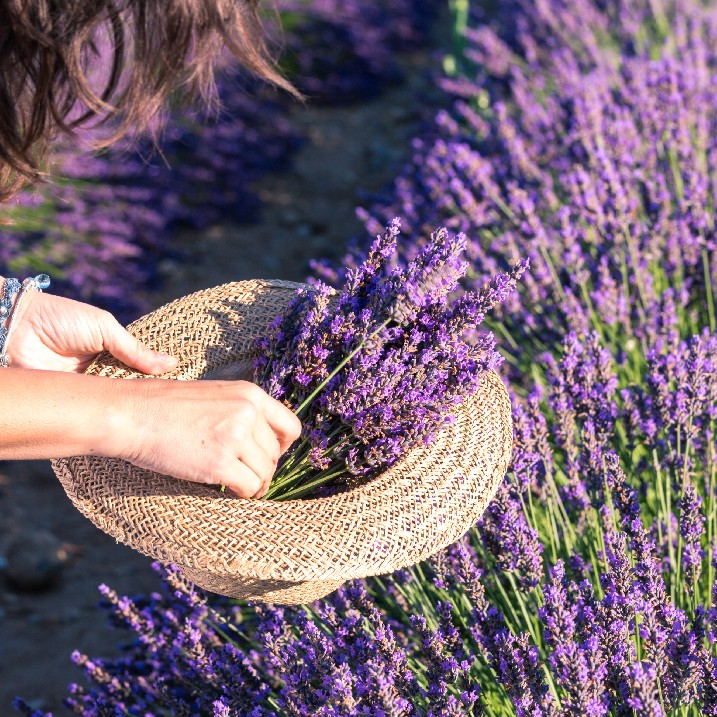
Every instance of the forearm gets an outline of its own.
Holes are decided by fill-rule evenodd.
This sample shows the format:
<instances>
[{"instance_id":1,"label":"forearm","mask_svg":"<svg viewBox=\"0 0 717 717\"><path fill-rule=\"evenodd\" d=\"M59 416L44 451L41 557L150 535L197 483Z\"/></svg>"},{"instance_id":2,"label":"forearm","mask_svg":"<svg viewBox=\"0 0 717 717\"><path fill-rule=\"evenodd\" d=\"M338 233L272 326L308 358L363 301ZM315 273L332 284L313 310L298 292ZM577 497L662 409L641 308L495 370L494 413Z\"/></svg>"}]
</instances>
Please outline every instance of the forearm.
<instances>
[{"instance_id":1,"label":"forearm","mask_svg":"<svg viewBox=\"0 0 717 717\"><path fill-rule=\"evenodd\" d=\"M49 458L86 454L110 455L113 451L111 438L121 422L122 408L133 389L131 383L108 378L61 372L10 368L0 370L0 459L26 459Z\"/></svg>"},{"instance_id":2,"label":"forearm","mask_svg":"<svg viewBox=\"0 0 717 717\"><path fill-rule=\"evenodd\" d=\"M151 378L124 380L82 374L101 351L109 351L114 357L147 376L164 374L176 368L177 358L149 349L122 327L110 313L86 304L34 291L20 304L15 303L14 330L6 345L11 368L0 368L0 459L40 459L92 454L126 460L141 468L200 483L221 483L234 495L248 497L264 495L280 456L301 433L301 424L290 410L253 384L245 381L180 381Z\"/></svg>"},{"instance_id":3,"label":"forearm","mask_svg":"<svg viewBox=\"0 0 717 717\"><path fill-rule=\"evenodd\" d=\"M140 467L195 482L223 484L234 494L242 497L261 496L266 491L280 456L300 434L301 425L291 411L253 384L245 381L176 381L153 378L126 380L52 371L8 368L0 370L0 459L24 459L53 458L91 454L124 459Z\"/></svg>"}]
</instances>

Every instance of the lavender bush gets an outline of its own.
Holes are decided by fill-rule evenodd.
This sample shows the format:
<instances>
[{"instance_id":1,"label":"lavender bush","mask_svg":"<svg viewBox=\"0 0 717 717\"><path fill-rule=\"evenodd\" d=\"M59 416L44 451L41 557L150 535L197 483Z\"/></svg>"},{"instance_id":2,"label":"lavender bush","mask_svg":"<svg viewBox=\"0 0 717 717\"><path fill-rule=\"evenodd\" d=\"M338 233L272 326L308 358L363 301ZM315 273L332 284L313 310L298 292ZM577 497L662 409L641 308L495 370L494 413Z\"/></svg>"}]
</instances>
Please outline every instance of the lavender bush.
<instances>
[{"instance_id":1,"label":"lavender bush","mask_svg":"<svg viewBox=\"0 0 717 717\"><path fill-rule=\"evenodd\" d=\"M126 321L149 307L148 292L159 284L158 265L163 258L180 258L172 250L172 235L183 227L202 227L223 218L251 220L259 204L247 185L264 173L283 165L299 141L288 120L286 107L269 98L245 78L238 75L223 77L219 90L224 109L221 115L210 120L186 113L172 118L163 137L161 152L155 151L147 141L140 141L138 149L111 149L96 157L88 156L88 150L71 144L57 152L52 170L55 180L45 188L24 196L8 212L16 225L3 229L0 245L0 273L23 274L41 267L55 278L58 290L71 297L100 304ZM83 141L90 141L95 132L84 133Z\"/></svg>"},{"instance_id":2,"label":"lavender bush","mask_svg":"<svg viewBox=\"0 0 717 717\"><path fill-rule=\"evenodd\" d=\"M416 155L389 195L365 213L369 227L380 227L387 216L402 215L409 240L402 245L405 262L418 255L425 226L445 225L468 235L471 264L467 290L524 255L532 260L519 292L486 322L500 336L514 393L514 453L506 481L482 518L464 539L412 570L351 584L313 605L289 609L243 605L200 595L169 572L167 593L133 602L110 595L117 619L137 634L125 661L78 659L94 686L75 689L71 703L78 714L170 714L237 715L643 715L717 715L717 519L716 492L717 337L713 290L717 269L714 228L717 11L712 5L688 1L504 3L488 24L474 7L447 88L457 96L452 108L439 114L432 136L416 140ZM220 671L231 660L234 678Z\"/></svg>"},{"instance_id":3,"label":"lavender bush","mask_svg":"<svg viewBox=\"0 0 717 717\"><path fill-rule=\"evenodd\" d=\"M401 72L395 51L414 50L426 41L441 4L435 0L395 0L389 3L382 0L281 0L280 10L286 35L283 64L287 72L312 102L332 103L374 96L387 84L400 79Z\"/></svg>"},{"instance_id":4,"label":"lavender bush","mask_svg":"<svg viewBox=\"0 0 717 717\"><path fill-rule=\"evenodd\" d=\"M533 265L522 296L503 306L500 325L513 362L523 359L519 375L529 374L533 353L559 345L567 328L582 336L594 328L615 348L629 336L645 351L667 327L678 325L684 337L706 326L715 327L713 286L717 273L714 240L715 84L714 9L693 2L665 3L664 13L675 30L661 41L650 3L639 0L605 5L587 0L576 4L535 3L501 3L505 22L494 27L480 23L466 30L465 63L475 68L442 83L457 97L451 109L439 113L432 136L415 141L415 155L388 195L363 214L372 233L390 216L401 215L405 234L413 240L405 245L408 258L416 250L427 227L442 225L471 237L472 280L465 286L480 285L494 272L527 255ZM336 274L331 270L319 273L331 282ZM626 351L620 365L630 363Z\"/></svg>"}]
</instances>

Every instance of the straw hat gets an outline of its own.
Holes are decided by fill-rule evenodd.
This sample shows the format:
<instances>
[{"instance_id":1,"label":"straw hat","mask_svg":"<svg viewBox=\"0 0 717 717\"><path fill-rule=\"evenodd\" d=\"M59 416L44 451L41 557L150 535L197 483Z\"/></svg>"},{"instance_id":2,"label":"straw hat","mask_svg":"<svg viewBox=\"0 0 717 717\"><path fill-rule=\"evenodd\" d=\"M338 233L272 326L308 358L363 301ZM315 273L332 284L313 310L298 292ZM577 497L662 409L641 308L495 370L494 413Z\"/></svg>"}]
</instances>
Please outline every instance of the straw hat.
<instances>
[{"instance_id":1,"label":"straw hat","mask_svg":"<svg viewBox=\"0 0 717 717\"><path fill-rule=\"evenodd\" d=\"M280 502L232 498L209 486L183 481L144 470L120 460L86 456L54 460L54 469L73 504L99 528L146 555L165 563L176 563L188 578L206 590L229 596L285 604L306 603L322 597L350 579L388 573L419 562L461 537L478 520L507 471L512 445L511 407L506 389L496 372L486 372L477 393L458 409L456 422L441 431L431 446L418 448L373 481L349 492L326 498ZM255 338L263 333L271 320L286 309L299 284L261 280L227 284L183 297L134 322L128 329L149 346L178 356L179 367L165 378L185 380L250 377ZM144 376L104 353L87 369L90 374L140 380Z\"/></svg>"}]
</instances>

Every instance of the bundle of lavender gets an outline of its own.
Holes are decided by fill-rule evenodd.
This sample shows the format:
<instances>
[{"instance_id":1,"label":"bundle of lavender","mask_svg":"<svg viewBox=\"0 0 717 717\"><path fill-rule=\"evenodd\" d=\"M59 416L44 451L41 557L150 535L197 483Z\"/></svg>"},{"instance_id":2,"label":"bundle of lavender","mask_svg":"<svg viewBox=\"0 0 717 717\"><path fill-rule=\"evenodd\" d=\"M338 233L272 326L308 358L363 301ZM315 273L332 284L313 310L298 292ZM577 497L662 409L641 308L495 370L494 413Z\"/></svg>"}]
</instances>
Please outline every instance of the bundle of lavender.
<instances>
[{"instance_id":1,"label":"bundle of lavender","mask_svg":"<svg viewBox=\"0 0 717 717\"><path fill-rule=\"evenodd\" d=\"M509 273L498 273L482 289L451 299L469 265L461 258L467 242L465 235L450 235L445 229L437 230L409 265L397 266L396 259L400 221L395 218L375 241L364 262L349 272L343 289L336 293L323 283L301 289L284 315L277 318L259 343L260 355L255 364L255 381L271 395L293 409L305 426L300 439L283 459L265 497L277 500L330 494L371 479L419 445L428 445L439 429L454 420L453 410L477 389L482 372L497 368L502 360L491 333L476 331L488 310L511 294L529 262L521 262Z\"/></svg>"}]
</instances>

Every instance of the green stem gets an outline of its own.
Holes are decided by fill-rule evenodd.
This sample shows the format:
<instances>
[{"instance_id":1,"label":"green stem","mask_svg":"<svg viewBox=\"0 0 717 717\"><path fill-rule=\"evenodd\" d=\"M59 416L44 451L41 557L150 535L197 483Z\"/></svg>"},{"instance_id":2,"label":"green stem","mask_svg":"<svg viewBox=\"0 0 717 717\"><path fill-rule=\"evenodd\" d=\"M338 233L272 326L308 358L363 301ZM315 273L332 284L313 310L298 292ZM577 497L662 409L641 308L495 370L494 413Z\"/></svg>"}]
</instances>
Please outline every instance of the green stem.
<instances>
[{"instance_id":1,"label":"green stem","mask_svg":"<svg viewBox=\"0 0 717 717\"><path fill-rule=\"evenodd\" d=\"M314 489L323 485L334 478L339 477L346 474L344 470L340 470L328 475L321 475L313 481L298 486L273 499L282 500L296 499L311 492ZM269 497L267 492L267 497Z\"/></svg>"},{"instance_id":2,"label":"green stem","mask_svg":"<svg viewBox=\"0 0 717 717\"><path fill-rule=\"evenodd\" d=\"M707 533L707 546L711 552L715 533L715 528L717 521L717 507L715 499L715 469L717 466L714 443L713 442L709 449L711 453L709 460L710 469L709 474L709 493L707 497L705 508L705 513L707 517L706 525ZM712 560L708 560L707 575L706 593L704 601L704 605L710 605L712 601L711 587L714 583L715 579L714 569ZM710 422L710 429L713 436L715 427L714 422L714 418Z\"/></svg>"},{"instance_id":3,"label":"green stem","mask_svg":"<svg viewBox=\"0 0 717 717\"><path fill-rule=\"evenodd\" d=\"M705 284L707 304L710 330L713 332L717 329L717 324L715 318L714 295L713 294L710 269L709 264L709 259L706 250L702 249L702 258Z\"/></svg>"},{"instance_id":4,"label":"green stem","mask_svg":"<svg viewBox=\"0 0 717 717\"><path fill-rule=\"evenodd\" d=\"M333 377L335 377L339 372L365 345L366 341L373 338L390 323L391 319L388 319L381 324L363 341L340 362L337 366L301 404L295 409L294 413L298 416L313 400Z\"/></svg>"}]
</instances>

